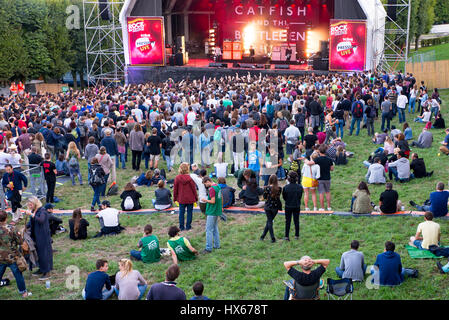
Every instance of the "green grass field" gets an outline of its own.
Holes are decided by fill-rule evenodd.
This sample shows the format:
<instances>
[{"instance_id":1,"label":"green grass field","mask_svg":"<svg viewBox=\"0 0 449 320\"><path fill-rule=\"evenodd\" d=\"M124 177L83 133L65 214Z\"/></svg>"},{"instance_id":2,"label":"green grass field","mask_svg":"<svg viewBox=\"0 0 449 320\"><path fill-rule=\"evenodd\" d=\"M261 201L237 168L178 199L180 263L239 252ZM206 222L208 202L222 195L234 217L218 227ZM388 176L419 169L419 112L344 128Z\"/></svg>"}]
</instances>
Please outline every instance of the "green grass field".
<instances>
[{"instance_id":1,"label":"green grass field","mask_svg":"<svg viewBox=\"0 0 449 320\"><path fill-rule=\"evenodd\" d=\"M432 51L435 51L435 59L436 61L445 60L449 60L449 42L444 44L437 45L435 46L419 48L417 51L413 49L409 53L409 58L412 58L417 55L428 53ZM398 64L394 63L390 64L394 67L395 70L400 70L404 71L405 66L405 62L400 62Z\"/></svg>"},{"instance_id":2,"label":"green grass field","mask_svg":"<svg viewBox=\"0 0 449 320\"><path fill-rule=\"evenodd\" d=\"M419 279L410 279L397 288L368 289L364 283L355 285L354 299L447 299L449 295L449 285L445 275L440 275L433 260L414 260L409 257L404 247L423 218L403 217L371 217L301 216L300 240L288 242L282 241L284 230L284 217L280 215L276 218L274 227L276 236L279 240L273 245L268 239L263 242L258 240L265 224L265 215L228 215L228 222L220 222L221 248L208 255L200 255L195 261L179 263L182 271L177 284L186 292L188 299L193 295L191 288L195 281L201 280L205 286L204 294L214 299L282 299L284 290L282 281L289 278L283 265L283 261L299 259L303 254L316 258L328 258L332 261L324 277L336 278L335 267L339 265L341 253L349 249L350 240L358 239L367 264L374 263L376 255L382 252L385 240L393 240L396 244L396 250L401 256L404 267L420 269ZM121 216L121 223L127 230L118 236L74 242L68 239L68 233L55 235L53 246L58 250L54 255L54 270L52 274L50 290L45 288L45 284L26 272L25 278L28 289L33 293L32 299L81 299L81 293L88 273L93 272L97 258L107 258L110 262L110 274L118 271L118 259L129 256L129 251L136 248L145 224L151 223L155 234L159 237L161 247L166 247L168 227L178 224L178 216L160 213L152 215L130 216L125 214ZM351 196L358 183L364 179L366 171L362 163L376 147L367 136L366 130L362 130L359 137L348 137L346 127L344 140L355 154L347 166L338 166L332 175L332 209L340 211L349 211ZM434 189L437 181L449 182L448 156L437 156L440 143L444 137L444 130L433 130L434 144L430 150L413 149L425 159L428 170L435 170L432 178L413 180L406 184L393 184L408 209L412 209L408 203L410 199L422 203ZM83 208L89 210L93 192L89 186L73 186L68 183L56 189L56 195L62 199L56 208L65 209ZM164 257L159 263L148 265L138 262L134 263L135 269L139 270L150 284L164 280L164 273L172 260ZM183 233L200 252L205 247L205 219L200 213L194 213L193 229ZM20 299L12 274L8 270L5 275L12 280L11 286L0 288L0 299ZM79 288L66 287L69 274L64 273L69 266L76 266L80 273ZM152 208L151 199L154 195L154 188L140 187L139 191L143 194L142 204L143 208ZM121 191L134 174L131 170L118 170L118 184ZM442 244L449 245L448 234L449 221L441 220ZM95 235L100 226L94 217L89 216L89 237ZM411 115L406 114L407 120L412 125L414 138L418 136L424 124L414 124ZM444 116L448 119L449 89L442 92ZM377 203L380 193L384 190L384 186L370 186L373 201ZM118 208L120 204L119 196L108 197L113 206ZM82 164L83 176L87 180L87 170L85 160ZM235 178L228 178L228 184L235 185ZM380 122L375 122L376 131L380 131ZM67 226L68 217L64 217L64 225ZM174 178L176 173L172 172L168 178ZM393 123L398 126L397 116Z\"/></svg>"}]
</instances>

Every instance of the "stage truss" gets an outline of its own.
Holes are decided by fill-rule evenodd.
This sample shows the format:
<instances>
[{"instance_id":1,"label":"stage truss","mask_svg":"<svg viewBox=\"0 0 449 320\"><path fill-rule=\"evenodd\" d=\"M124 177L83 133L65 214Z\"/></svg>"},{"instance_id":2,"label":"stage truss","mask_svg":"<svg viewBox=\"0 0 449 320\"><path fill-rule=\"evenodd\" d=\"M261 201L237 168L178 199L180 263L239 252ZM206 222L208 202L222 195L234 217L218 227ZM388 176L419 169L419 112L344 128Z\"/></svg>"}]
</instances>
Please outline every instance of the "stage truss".
<instances>
[{"instance_id":1,"label":"stage truss","mask_svg":"<svg viewBox=\"0 0 449 320\"><path fill-rule=\"evenodd\" d=\"M88 84L112 86L117 86L124 80L124 52L122 36L122 27L119 21L120 12L125 1L123 0L107 0L107 4L104 8L100 8L98 0L83 0L83 11L86 49L86 60ZM109 20L103 20L101 16L109 9Z\"/></svg>"},{"instance_id":2,"label":"stage truss","mask_svg":"<svg viewBox=\"0 0 449 320\"><path fill-rule=\"evenodd\" d=\"M410 28L411 10L411 0L397 0L397 3L385 3L381 4L376 1L376 6L382 5L387 13L387 15L381 24L377 18L377 10L375 10L376 14L375 20L374 41L377 41L376 34L384 34L385 44L383 50L374 54L374 61L379 61L377 69L389 72L393 72L398 63L402 62L406 63L408 59L410 35L409 32ZM398 16L406 14L406 18L405 23L398 23ZM396 19L389 14L391 9L396 9ZM405 39L405 46L401 46L404 42ZM377 48L376 44L373 48Z\"/></svg>"}]
</instances>

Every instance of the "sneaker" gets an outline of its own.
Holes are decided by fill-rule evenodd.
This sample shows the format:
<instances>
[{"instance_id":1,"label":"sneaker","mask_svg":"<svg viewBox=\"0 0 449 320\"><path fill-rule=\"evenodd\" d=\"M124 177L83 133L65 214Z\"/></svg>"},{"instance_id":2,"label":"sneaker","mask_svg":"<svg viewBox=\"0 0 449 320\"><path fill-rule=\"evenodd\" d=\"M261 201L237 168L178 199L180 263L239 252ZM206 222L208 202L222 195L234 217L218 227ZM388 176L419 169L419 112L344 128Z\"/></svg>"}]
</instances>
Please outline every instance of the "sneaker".
<instances>
[{"instance_id":1,"label":"sneaker","mask_svg":"<svg viewBox=\"0 0 449 320\"><path fill-rule=\"evenodd\" d=\"M27 298L33 295L32 294L31 292L25 292L27 293L23 293L27 295L22 295L23 298Z\"/></svg>"},{"instance_id":2,"label":"sneaker","mask_svg":"<svg viewBox=\"0 0 449 320\"><path fill-rule=\"evenodd\" d=\"M94 206L91 206L91 212L95 212L96 211Z\"/></svg>"},{"instance_id":3,"label":"sneaker","mask_svg":"<svg viewBox=\"0 0 449 320\"><path fill-rule=\"evenodd\" d=\"M295 240L299 240L299 236L295 236Z\"/></svg>"},{"instance_id":4,"label":"sneaker","mask_svg":"<svg viewBox=\"0 0 449 320\"><path fill-rule=\"evenodd\" d=\"M328 211L332 211L332 208L328 207L327 210Z\"/></svg>"},{"instance_id":5,"label":"sneaker","mask_svg":"<svg viewBox=\"0 0 449 320\"><path fill-rule=\"evenodd\" d=\"M10 284L10 279L6 279L8 278L0 280L0 287L7 286Z\"/></svg>"},{"instance_id":6,"label":"sneaker","mask_svg":"<svg viewBox=\"0 0 449 320\"><path fill-rule=\"evenodd\" d=\"M306 206L305 211L310 211L310 208L307 208Z\"/></svg>"},{"instance_id":7,"label":"sneaker","mask_svg":"<svg viewBox=\"0 0 449 320\"><path fill-rule=\"evenodd\" d=\"M211 251L204 249L204 250L200 252L203 254L208 254L212 252L213 251Z\"/></svg>"},{"instance_id":8,"label":"sneaker","mask_svg":"<svg viewBox=\"0 0 449 320\"><path fill-rule=\"evenodd\" d=\"M35 271L37 272L32 273L33 276L39 276L43 274L40 270Z\"/></svg>"},{"instance_id":9,"label":"sneaker","mask_svg":"<svg viewBox=\"0 0 449 320\"><path fill-rule=\"evenodd\" d=\"M44 281L49 279L50 277L50 273L44 273L46 274L42 274L42 276L37 279L43 281Z\"/></svg>"},{"instance_id":10,"label":"sneaker","mask_svg":"<svg viewBox=\"0 0 449 320\"><path fill-rule=\"evenodd\" d=\"M418 206L417 205L414 201L409 201L410 205L414 207Z\"/></svg>"},{"instance_id":11,"label":"sneaker","mask_svg":"<svg viewBox=\"0 0 449 320\"><path fill-rule=\"evenodd\" d=\"M295 290L295 289L292 283L289 281L284 280L283 282L289 289L294 290Z\"/></svg>"},{"instance_id":12,"label":"sneaker","mask_svg":"<svg viewBox=\"0 0 449 320\"><path fill-rule=\"evenodd\" d=\"M220 219L225 222L227 221L227 216L223 214L220 216Z\"/></svg>"},{"instance_id":13,"label":"sneaker","mask_svg":"<svg viewBox=\"0 0 449 320\"><path fill-rule=\"evenodd\" d=\"M283 240L286 241L290 241L289 237L284 237Z\"/></svg>"},{"instance_id":14,"label":"sneaker","mask_svg":"<svg viewBox=\"0 0 449 320\"><path fill-rule=\"evenodd\" d=\"M319 211L325 211L324 208L320 208Z\"/></svg>"},{"instance_id":15,"label":"sneaker","mask_svg":"<svg viewBox=\"0 0 449 320\"><path fill-rule=\"evenodd\" d=\"M437 261L437 266L441 274L445 274L444 269L443 271L443 267L441 263L442 262Z\"/></svg>"},{"instance_id":16,"label":"sneaker","mask_svg":"<svg viewBox=\"0 0 449 320\"><path fill-rule=\"evenodd\" d=\"M314 206L313 211L317 211L317 207L315 207Z\"/></svg>"},{"instance_id":17,"label":"sneaker","mask_svg":"<svg viewBox=\"0 0 449 320\"><path fill-rule=\"evenodd\" d=\"M274 238L270 241L273 243L277 242L276 241L276 239Z\"/></svg>"},{"instance_id":18,"label":"sneaker","mask_svg":"<svg viewBox=\"0 0 449 320\"><path fill-rule=\"evenodd\" d=\"M434 171L430 171L432 172L428 173L428 177L431 177L433 175Z\"/></svg>"}]
</instances>

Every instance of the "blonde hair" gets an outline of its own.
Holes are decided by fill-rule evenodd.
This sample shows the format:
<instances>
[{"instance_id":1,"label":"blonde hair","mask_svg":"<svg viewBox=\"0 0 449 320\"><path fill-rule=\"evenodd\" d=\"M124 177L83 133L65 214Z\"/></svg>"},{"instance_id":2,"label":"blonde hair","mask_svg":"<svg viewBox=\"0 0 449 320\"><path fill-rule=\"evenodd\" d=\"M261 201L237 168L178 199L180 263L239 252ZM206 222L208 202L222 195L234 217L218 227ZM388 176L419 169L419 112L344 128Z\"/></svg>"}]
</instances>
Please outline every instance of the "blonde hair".
<instances>
[{"instance_id":1,"label":"blonde hair","mask_svg":"<svg viewBox=\"0 0 449 320\"><path fill-rule=\"evenodd\" d=\"M133 264L131 260L124 258L119 261L119 266L123 267L124 269L122 272L121 270L123 278L127 276L133 269Z\"/></svg>"},{"instance_id":2,"label":"blonde hair","mask_svg":"<svg viewBox=\"0 0 449 320\"><path fill-rule=\"evenodd\" d=\"M337 149L337 151L336 155L338 156L343 153L344 153L344 148L342 146L338 146Z\"/></svg>"},{"instance_id":3,"label":"blonde hair","mask_svg":"<svg viewBox=\"0 0 449 320\"><path fill-rule=\"evenodd\" d=\"M80 152L77 147L75 142L71 141L68 145L68 153L70 153L70 151L74 151L77 155L78 156L80 156Z\"/></svg>"},{"instance_id":4,"label":"blonde hair","mask_svg":"<svg viewBox=\"0 0 449 320\"><path fill-rule=\"evenodd\" d=\"M390 137L391 136L387 136L385 139L385 142L389 144L389 145L393 145L394 143Z\"/></svg>"},{"instance_id":5,"label":"blonde hair","mask_svg":"<svg viewBox=\"0 0 449 320\"><path fill-rule=\"evenodd\" d=\"M184 162L179 166L179 168L178 173L181 174L189 174L189 164Z\"/></svg>"},{"instance_id":6,"label":"blonde hair","mask_svg":"<svg viewBox=\"0 0 449 320\"><path fill-rule=\"evenodd\" d=\"M27 203L33 204L35 208L33 209L36 211L40 208L42 207L42 203L37 197L33 196L31 197L27 200Z\"/></svg>"},{"instance_id":7,"label":"blonde hair","mask_svg":"<svg viewBox=\"0 0 449 320\"><path fill-rule=\"evenodd\" d=\"M151 132L147 132L145 135L145 140L148 140L149 136L150 137L152 133Z\"/></svg>"}]
</instances>

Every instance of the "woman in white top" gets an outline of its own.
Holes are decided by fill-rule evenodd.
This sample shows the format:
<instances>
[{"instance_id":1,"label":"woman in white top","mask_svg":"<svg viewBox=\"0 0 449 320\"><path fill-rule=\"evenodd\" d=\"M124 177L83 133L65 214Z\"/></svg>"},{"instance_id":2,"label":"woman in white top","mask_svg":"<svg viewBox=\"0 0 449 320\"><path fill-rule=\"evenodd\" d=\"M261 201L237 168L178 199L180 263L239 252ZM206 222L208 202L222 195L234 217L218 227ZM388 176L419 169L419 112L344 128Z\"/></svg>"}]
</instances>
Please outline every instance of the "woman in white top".
<instances>
[{"instance_id":1,"label":"woman in white top","mask_svg":"<svg viewBox=\"0 0 449 320\"><path fill-rule=\"evenodd\" d=\"M385 139L384 146L384 150L387 150L388 152L388 154L393 154L395 146L393 141L392 140L388 135Z\"/></svg>"},{"instance_id":2,"label":"woman in white top","mask_svg":"<svg viewBox=\"0 0 449 320\"><path fill-rule=\"evenodd\" d=\"M418 92L417 85L413 85L415 86L410 90L410 94L409 109L408 108L409 113L413 113L415 112L415 108L417 96Z\"/></svg>"},{"instance_id":3,"label":"woman in white top","mask_svg":"<svg viewBox=\"0 0 449 320\"><path fill-rule=\"evenodd\" d=\"M17 153L17 147L15 144L11 144L8 149L9 149L9 154L8 163L12 165L13 169L19 169L21 168L22 160L21 155Z\"/></svg>"},{"instance_id":4,"label":"woman in white top","mask_svg":"<svg viewBox=\"0 0 449 320\"><path fill-rule=\"evenodd\" d=\"M417 116L419 117L414 120L416 122L425 123L429 122L432 114L426 106L424 109L423 115L421 116Z\"/></svg>"},{"instance_id":5,"label":"woman in white top","mask_svg":"<svg viewBox=\"0 0 449 320\"><path fill-rule=\"evenodd\" d=\"M115 291L117 295L119 300L140 300L143 296L147 288L147 283L138 270L133 270L133 265L130 259L121 259L119 262L119 267L120 271L116 274L116 278Z\"/></svg>"},{"instance_id":6,"label":"woman in white top","mask_svg":"<svg viewBox=\"0 0 449 320\"><path fill-rule=\"evenodd\" d=\"M308 207L309 195L309 191L311 194L314 207L313 211L317 211L317 198L316 191L317 187L312 184L316 183L317 186L317 181L320 177L320 169L319 165L315 164L311 166L306 164L304 164L302 171L302 185L304 189L304 195L305 211L311 211ZM311 160L314 161L319 156L317 152L314 152L311 156Z\"/></svg>"}]
</instances>

